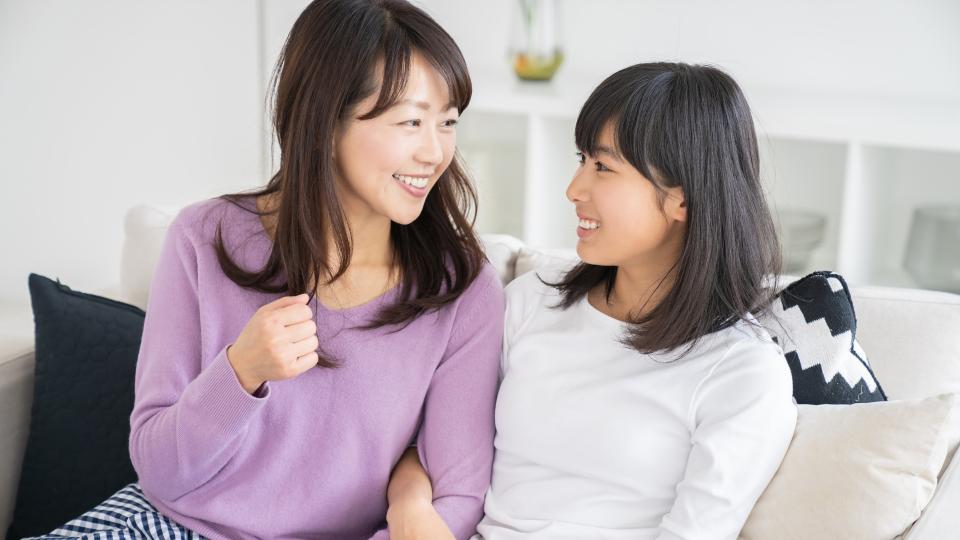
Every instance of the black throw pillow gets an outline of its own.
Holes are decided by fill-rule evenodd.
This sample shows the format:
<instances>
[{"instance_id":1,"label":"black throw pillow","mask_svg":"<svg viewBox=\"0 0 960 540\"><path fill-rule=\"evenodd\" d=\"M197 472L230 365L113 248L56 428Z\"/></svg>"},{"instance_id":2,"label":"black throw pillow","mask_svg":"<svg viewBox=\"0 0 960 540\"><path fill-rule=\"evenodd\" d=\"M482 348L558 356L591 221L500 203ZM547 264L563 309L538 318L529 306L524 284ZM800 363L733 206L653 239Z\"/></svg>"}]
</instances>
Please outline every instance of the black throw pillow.
<instances>
[{"instance_id":1,"label":"black throw pillow","mask_svg":"<svg viewBox=\"0 0 960 540\"><path fill-rule=\"evenodd\" d=\"M31 273L29 284L35 323L36 375L29 434L12 523L6 536L11 539L44 534L91 509L128 483L137 481L128 453L129 420L134 398L134 375L144 323L144 311L134 306L94 295L76 292L56 281Z\"/></svg>"},{"instance_id":2,"label":"black throw pillow","mask_svg":"<svg viewBox=\"0 0 960 540\"><path fill-rule=\"evenodd\" d=\"M760 320L781 347L793 376L794 396L798 404L848 404L881 401L886 401L886 397L870 366L865 353L856 340L857 322L851 295L845 281L840 275L826 271L812 273L794 282L781 291L772 303L771 308Z\"/></svg>"}]
</instances>

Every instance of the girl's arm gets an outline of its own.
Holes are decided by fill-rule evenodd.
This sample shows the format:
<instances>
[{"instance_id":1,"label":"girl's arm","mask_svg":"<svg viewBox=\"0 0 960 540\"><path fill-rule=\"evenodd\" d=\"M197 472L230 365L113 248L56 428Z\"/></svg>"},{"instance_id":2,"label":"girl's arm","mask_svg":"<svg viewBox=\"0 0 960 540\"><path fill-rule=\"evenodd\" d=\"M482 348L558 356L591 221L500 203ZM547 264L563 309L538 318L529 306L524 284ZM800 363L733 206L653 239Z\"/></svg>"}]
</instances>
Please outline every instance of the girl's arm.
<instances>
[{"instance_id":1,"label":"girl's arm","mask_svg":"<svg viewBox=\"0 0 960 540\"><path fill-rule=\"evenodd\" d=\"M792 395L792 378L787 364L775 347L752 344L747 347L735 346L700 385L691 404L692 445L684 477L678 485L672 510L661 520L658 540L668 540L709 538L733 540L737 537L754 505L779 467L794 433L797 411Z\"/></svg>"},{"instance_id":2,"label":"girl's arm","mask_svg":"<svg viewBox=\"0 0 960 540\"><path fill-rule=\"evenodd\" d=\"M430 480L419 460L416 448L412 447L406 450L392 473L387 493L389 506L387 516L391 540L420 539L451 540L455 537L432 505L433 493Z\"/></svg>"}]
</instances>

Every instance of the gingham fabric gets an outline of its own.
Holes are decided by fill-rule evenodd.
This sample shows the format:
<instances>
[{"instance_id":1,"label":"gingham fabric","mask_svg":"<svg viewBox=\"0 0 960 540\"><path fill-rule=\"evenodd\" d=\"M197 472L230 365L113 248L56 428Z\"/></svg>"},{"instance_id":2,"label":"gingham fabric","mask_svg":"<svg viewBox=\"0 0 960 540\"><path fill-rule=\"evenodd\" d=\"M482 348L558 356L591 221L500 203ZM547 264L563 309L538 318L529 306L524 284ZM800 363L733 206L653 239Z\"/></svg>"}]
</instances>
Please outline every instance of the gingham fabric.
<instances>
[{"instance_id":1,"label":"gingham fabric","mask_svg":"<svg viewBox=\"0 0 960 540\"><path fill-rule=\"evenodd\" d=\"M46 535L24 540L53 540L66 539L99 540L136 540L151 539L174 540L204 540L202 536L181 526L161 513L146 500L138 484L129 484L96 507Z\"/></svg>"}]
</instances>

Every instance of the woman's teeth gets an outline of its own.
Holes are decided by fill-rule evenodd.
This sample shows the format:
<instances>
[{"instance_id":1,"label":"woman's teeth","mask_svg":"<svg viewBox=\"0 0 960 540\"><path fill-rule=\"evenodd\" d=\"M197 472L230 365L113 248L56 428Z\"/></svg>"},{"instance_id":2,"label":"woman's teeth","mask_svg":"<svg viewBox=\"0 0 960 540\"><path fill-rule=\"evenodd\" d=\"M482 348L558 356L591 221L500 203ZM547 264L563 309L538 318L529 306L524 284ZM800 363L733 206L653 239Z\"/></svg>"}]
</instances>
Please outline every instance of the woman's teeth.
<instances>
[{"instance_id":1,"label":"woman's teeth","mask_svg":"<svg viewBox=\"0 0 960 540\"><path fill-rule=\"evenodd\" d=\"M587 230L591 230L599 228L599 222L591 220L581 219L579 221L579 227Z\"/></svg>"},{"instance_id":2,"label":"woman's teeth","mask_svg":"<svg viewBox=\"0 0 960 540\"><path fill-rule=\"evenodd\" d=\"M395 174L392 176L397 180L417 188L422 189L426 187L428 183L428 178L420 178Z\"/></svg>"}]
</instances>

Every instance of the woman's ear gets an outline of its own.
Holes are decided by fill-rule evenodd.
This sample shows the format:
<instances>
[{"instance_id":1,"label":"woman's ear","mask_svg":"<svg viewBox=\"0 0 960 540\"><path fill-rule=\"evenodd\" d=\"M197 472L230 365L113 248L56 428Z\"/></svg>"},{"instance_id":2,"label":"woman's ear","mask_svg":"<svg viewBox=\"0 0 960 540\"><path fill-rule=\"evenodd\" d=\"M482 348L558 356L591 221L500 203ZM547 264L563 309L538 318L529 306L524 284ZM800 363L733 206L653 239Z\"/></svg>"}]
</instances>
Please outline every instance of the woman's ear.
<instances>
[{"instance_id":1,"label":"woman's ear","mask_svg":"<svg viewBox=\"0 0 960 540\"><path fill-rule=\"evenodd\" d=\"M667 195L665 203L665 213L671 220L679 222L687 222L687 207L684 194L681 186L667 188Z\"/></svg>"}]
</instances>

